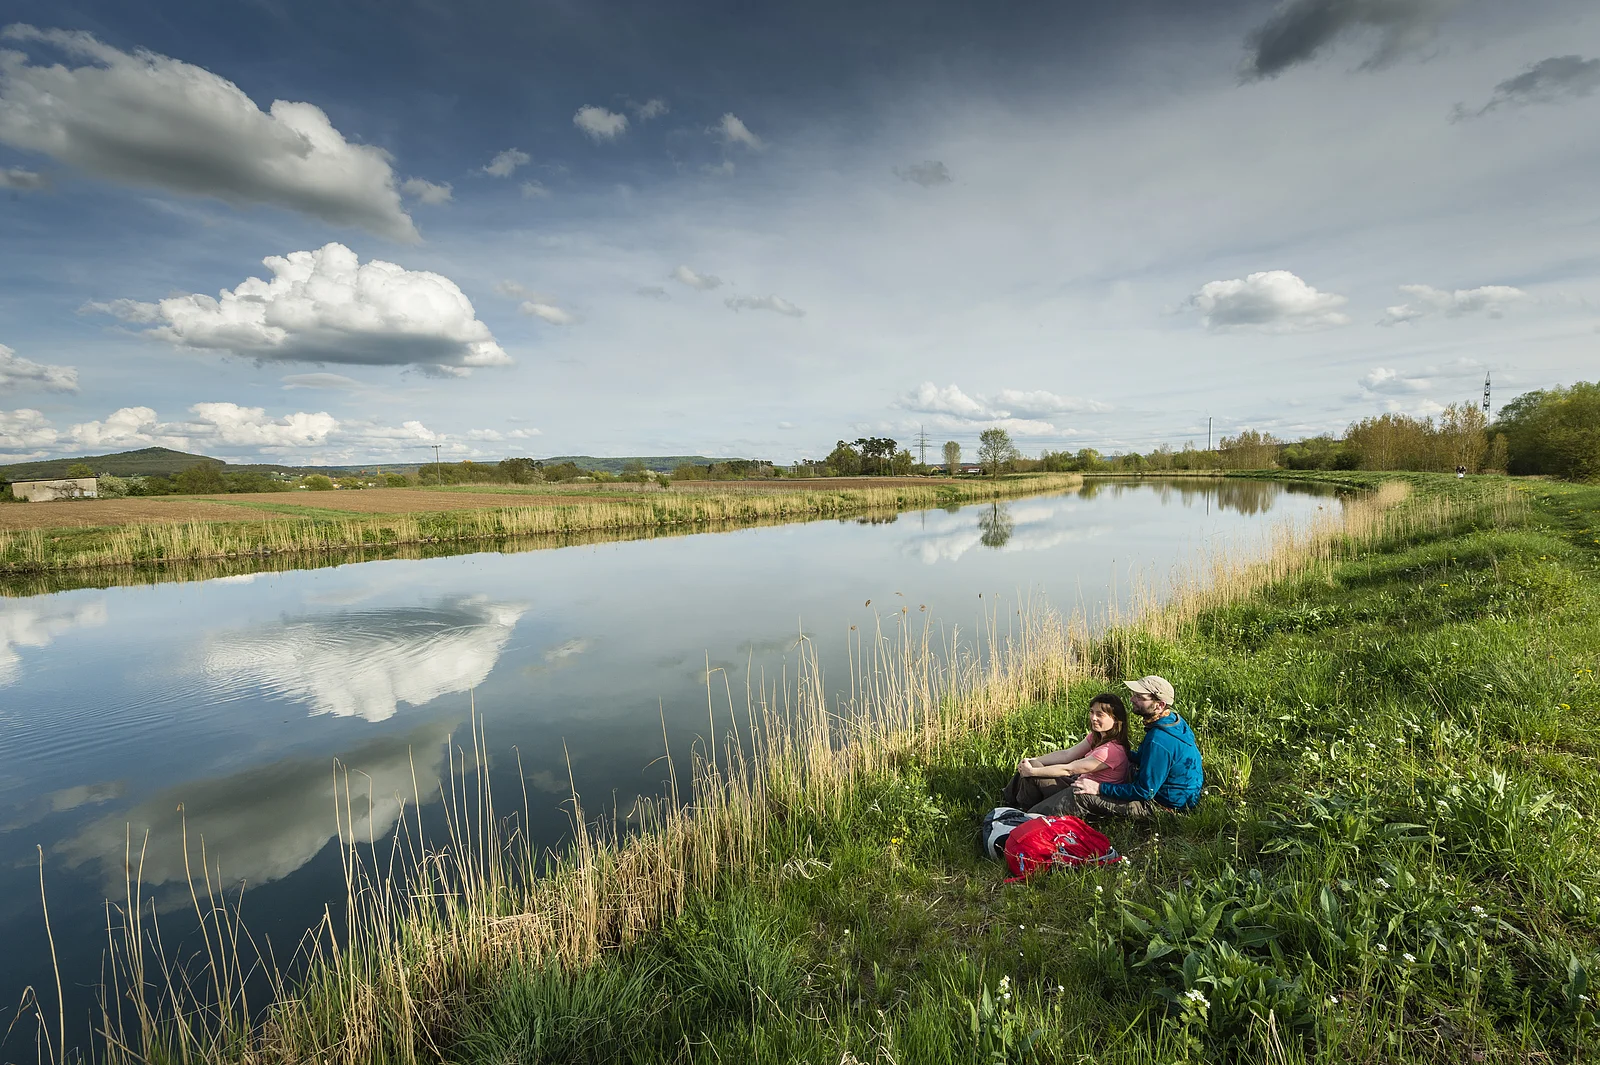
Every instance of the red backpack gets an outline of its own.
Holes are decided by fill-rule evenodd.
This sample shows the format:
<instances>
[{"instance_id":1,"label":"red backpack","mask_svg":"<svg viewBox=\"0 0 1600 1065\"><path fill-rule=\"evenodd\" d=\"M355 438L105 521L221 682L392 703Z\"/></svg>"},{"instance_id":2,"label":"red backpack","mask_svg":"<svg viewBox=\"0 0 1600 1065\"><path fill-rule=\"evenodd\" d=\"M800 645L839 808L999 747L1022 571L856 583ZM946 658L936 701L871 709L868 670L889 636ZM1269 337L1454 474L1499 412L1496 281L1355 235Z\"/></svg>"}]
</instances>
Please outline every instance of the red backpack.
<instances>
[{"instance_id":1,"label":"red backpack","mask_svg":"<svg viewBox=\"0 0 1600 1065\"><path fill-rule=\"evenodd\" d=\"M1076 816L1031 818L1011 832L1005 843L1005 862L1012 875L1008 882L1024 880L1044 869L1094 864L1110 864L1122 861L1107 837Z\"/></svg>"}]
</instances>

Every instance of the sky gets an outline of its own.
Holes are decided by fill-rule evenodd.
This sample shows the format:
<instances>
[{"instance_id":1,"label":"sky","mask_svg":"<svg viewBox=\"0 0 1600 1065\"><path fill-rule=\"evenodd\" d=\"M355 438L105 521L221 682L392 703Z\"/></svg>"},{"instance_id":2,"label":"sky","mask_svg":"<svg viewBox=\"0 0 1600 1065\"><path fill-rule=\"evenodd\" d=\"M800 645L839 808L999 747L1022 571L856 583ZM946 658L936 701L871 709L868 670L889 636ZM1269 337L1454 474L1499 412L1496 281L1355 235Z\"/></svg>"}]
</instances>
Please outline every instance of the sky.
<instances>
[{"instance_id":1,"label":"sky","mask_svg":"<svg viewBox=\"0 0 1600 1065\"><path fill-rule=\"evenodd\" d=\"M1005 427L1024 451L1177 447L1254 429L1292 440L1390 410L1428 417L1452 402L1477 402L1490 372L1497 406L1521 392L1600 377L1600 7L1583 0L1177 0L776 4L367 0L338 4L277 0L11 0L0 39L0 461L168 446L240 462L341 463L511 456L681 454L799 460L865 434L974 447L984 428Z\"/></svg>"}]
</instances>

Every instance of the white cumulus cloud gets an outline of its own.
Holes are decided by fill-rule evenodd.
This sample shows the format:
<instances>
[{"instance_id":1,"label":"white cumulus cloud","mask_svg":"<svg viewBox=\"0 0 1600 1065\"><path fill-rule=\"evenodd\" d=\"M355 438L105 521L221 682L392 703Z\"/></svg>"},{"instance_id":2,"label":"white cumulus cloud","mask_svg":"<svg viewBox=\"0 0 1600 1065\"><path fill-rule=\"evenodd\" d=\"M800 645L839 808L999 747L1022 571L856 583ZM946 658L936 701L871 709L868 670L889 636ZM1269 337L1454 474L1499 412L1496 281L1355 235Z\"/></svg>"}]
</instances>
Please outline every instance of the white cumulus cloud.
<instances>
[{"instance_id":1,"label":"white cumulus cloud","mask_svg":"<svg viewBox=\"0 0 1600 1065\"><path fill-rule=\"evenodd\" d=\"M594 141L614 141L626 131L629 122L625 115L592 105L586 105L579 108L573 116L573 124Z\"/></svg>"},{"instance_id":2,"label":"white cumulus cloud","mask_svg":"<svg viewBox=\"0 0 1600 1065\"><path fill-rule=\"evenodd\" d=\"M518 167L528 164L532 159L527 153L515 148L511 148L498 153L486 166L482 168L484 173L496 177L509 177Z\"/></svg>"},{"instance_id":3,"label":"white cumulus cloud","mask_svg":"<svg viewBox=\"0 0 1600 1065\"><path fill-rule=\"evenodd\" d=\"M1191 298L1190 305L1201 312L1203 325L1214 331L1253 330L1268 333L1302 332L1343 326L1350 323L1350 317L1337 310L1349 301L1343 296L1319 291L1290 271L1272 270L1253 273L1244 278L1208 282Z\"/></svg>"},{"instance_id":4,"label":"white cumulus cloud","mask_svg":"<svg viewBox=\"0 0 1600 1065\"><path fill-rule=\"evenodd\" d=\"M152 407L123 407L100 419L73 424L65 431L58 430L37 410L0 411L0 454L123 450L154 445L207 453L214 449L264 453L303 452L314 449L331 461L409 450L420 445L442 444L452 454L467 452L469 448L413 419L396 426L361 420L342 421L325 412L295 412L276 416L259 407L247 407L231 402L204 402L191 405L187 420L163 422Z\"/></svg>"},{"instance_id":5,"label":"white cumulus cloud","mask_svg":"<svg viewBox=\"0 0 1600 1065\"><path fill-rule=\"evenodd\" d=\"M739 144L752 150L761 150L764 146L764 142L750 130L740 118L731 113L725 113L713 129L725 145Z\"/></svg>"},{"instance_id":6,"label":"white cumulus cloud","mask_svg":"<svg viewBox=\"0 0 1600 1065\"><path fill-rule=\"evenodd\" d=\"M943 387L928 381L899 398L894 406L924 416L936 428L962 432L995 426L1017 434L1031 436L1072 436L1073 430L1059 426L1054 419L1068 413L1108 411L1111 407L1099 401L1059 395L1045 390L1002 389L991 396L970 395L954 383Z\"/></svg>"},{"instance_id":7,"label":"white cumulus cloud","mask_svg":"<svg viewBox=\"0 0 1600 1065\"><path fill-rule=\"evenodd\" d=\"M679 264L669 275L671 279L687 286L698 290L707 291L720 287L723 283L722 279L713 275L699 273L686 265Z\"/></svg>"},{"instance_id":8,"label":"white cumulus cloud","mask_svg":"<svg viewBox=\"0 0 1600 1065\"><path fill-rule=\"evenodd\" d=\"M732 297L725 300L726 306L735 311L748 310L765 310L792 317L803 317L807 312L788 301L775 295L768 295L759 297L749 296Z\"/></svg>"},{"instance_id":9,"label":"white cumulus cloud","mask_svg":"<svg viewBox=\"0 0 1600 1065\"><path fill-rule=\"evenodd\" d=\"M10 411L0 410L0 454L15 460L33 456L55 445L60 435L41 411L29 407Z\"/></svg>"},{"instance_id":10,"label":"white cumulus cloud","mask_svg":"<svg viewBox=\"0 0 1600 1065\"><path fill-rule=\"evenodd\" d=\"M417 178L409 178L400 186L403 193L416 199L424 205L436 206L451 201L453 197L452 185L447 182L440 184Z\"/></svg>"},{"instance_id":11,"label":"white cumulus cloud","mask_svg":"<svg viewBox=\"0 0 1600 1065\"><path fill-rule=\"evenodd\" d=\"M1409 299L1404 303L1386 308L1380 324L1391 325L1412 321L1437 314L1454 317L1477 313L1483 313L1492 318L1501 317L1508 306L1528 299L1528 293L1512 286L1494 285L1448 291L1425 285L1404 285L1399 288Z\"/></svg>"},{"instance_id":12,"label":"white cumulus cloud","mask_svg":"<svg viewBox=\"0 0 1600 1065\"><path fill-rule=\"evenodd\" d=\"M357 227L393 240L414 241L420 238L411 219L402 208L388 154L379 147L348 142L321 109L310 103L277 100L264 112L237 85L205 69L149 51L123 52L84 32L45 30L18 24L3 31L11 40L47 47L83 62L79 65L33 63L20 51L0 51L0 142L25 151L37 152L112 181L216 198L236 205L265 204L286 208L332 224Z\"/></svg>"},{"instance_id":13,"label":"white cumulus cloud","mask_svg":"<svg viewBox=\"0 0 1600 1065\"><path fill-rule=\"evenodd\" d=\"M262 260L273 276L270 281L252 277L214 298L200 293L163 299L157 305L160 324L145 334L197 352L220 352L264 361L364 365L412 365L435 373L462 376L472 368L509 365L511 361L483 322L477 320L472 303L450 279L432 272L410 270L378 259L361 264L353 250L334 242L314 251L301 251ZM138 314L147 305L133 303Z\"/></svg>"},{"instance_id":14,"label":"white cumulus cloud","mask_svg":"<svg viewBox=\"0 0 1600 1065\"><path fill-rule=\"evenodd\" d=\"M669 113L670 109L666 101L659 98L653 98L641 104L630 102L629 106L636 118L642 121L647 121Z\"/></svg>"},{"instance_id":15,"label":"white cumulus cloud","mask_svg":"<svg viewBox=\"0 0 1600 1065\"><path fill-rule=\"evenodd\" d=\"M0 343L0 391L19 391L25 389L36 389L55 392L74 392L78 390L77 370L73 367L38 363L17 355L14 350Z\"/></svg>"}]
</instances>

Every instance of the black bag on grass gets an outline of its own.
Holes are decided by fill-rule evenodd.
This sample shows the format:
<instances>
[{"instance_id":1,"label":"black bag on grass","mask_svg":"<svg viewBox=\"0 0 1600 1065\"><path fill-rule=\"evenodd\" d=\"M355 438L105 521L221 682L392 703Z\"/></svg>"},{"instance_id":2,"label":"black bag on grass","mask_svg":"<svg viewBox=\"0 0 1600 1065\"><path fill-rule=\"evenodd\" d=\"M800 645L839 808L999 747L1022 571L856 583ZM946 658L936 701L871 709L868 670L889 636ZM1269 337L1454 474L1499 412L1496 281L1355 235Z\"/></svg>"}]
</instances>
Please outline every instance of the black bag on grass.
<instances>
[{"instance_id":1,"label":"black bag on grass","mask_svg":"<svg viewBox=\"0 0 1600 1065\"><path fill-rule=\"evenodd\" d=\"M1020 809L1008 807L1000 807L987 812L980 821L976 842L981 855L995 861L1004 861L1006 842L1012 831L1034 816Z\"/></svg>"}]
</instances>

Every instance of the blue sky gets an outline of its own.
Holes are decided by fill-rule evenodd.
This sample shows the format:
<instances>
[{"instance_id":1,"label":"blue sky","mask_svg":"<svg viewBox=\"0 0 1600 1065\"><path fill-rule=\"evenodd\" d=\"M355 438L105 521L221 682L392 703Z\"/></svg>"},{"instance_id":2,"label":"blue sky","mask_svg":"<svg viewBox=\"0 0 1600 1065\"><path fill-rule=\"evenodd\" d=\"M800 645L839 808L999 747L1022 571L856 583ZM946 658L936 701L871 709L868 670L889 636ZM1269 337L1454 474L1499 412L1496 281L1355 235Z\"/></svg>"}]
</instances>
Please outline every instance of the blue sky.
<instances>
[{"instance_id":1,"label":"blue sky","mask_svg":"<svg viewBox=\"0 0 1600 1065\"><path fill-rule=\"evenodd\" d=\"M1286 3L723 5L424 3L23 3L0 39L0 461L167 445L243 461L416 461L438 443L453 457L693 452L795 459L864 433L972 444L983 427L1004 425L1027 450L1175 446L1250 427L1292 438L1387 409L1423 414L1475 397L1492 369L1498 397L1596 375L1600 10L1569 0L1507 5L1469 0L1290 0Z\"/></svg>"}]
</instances>

